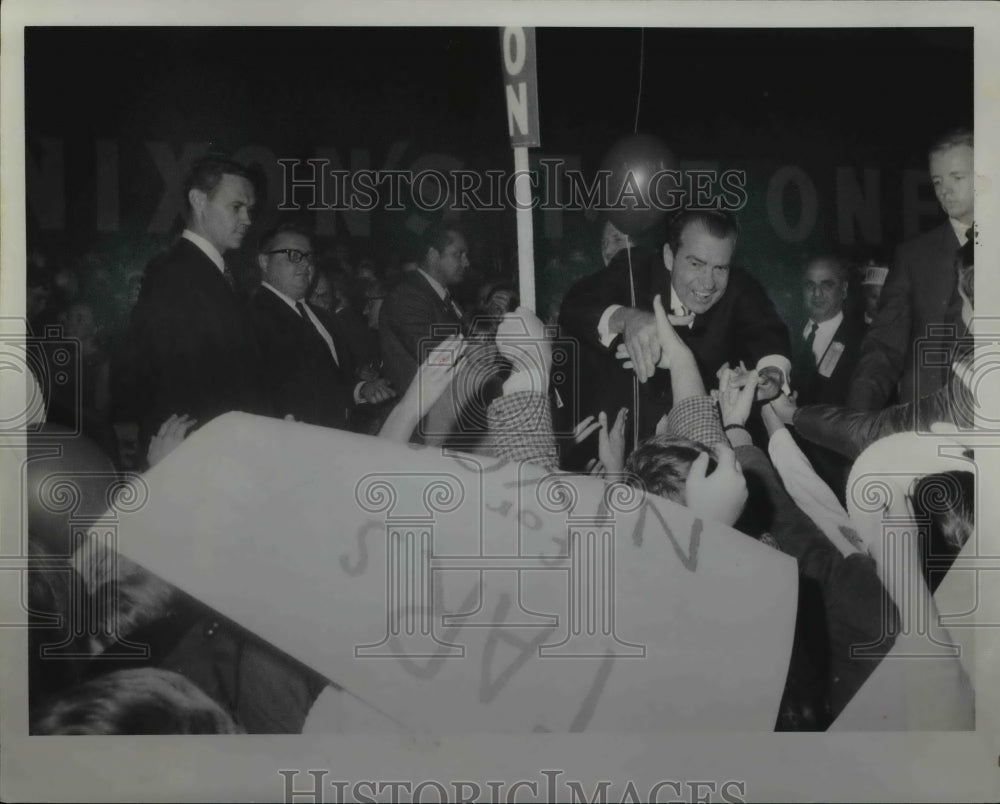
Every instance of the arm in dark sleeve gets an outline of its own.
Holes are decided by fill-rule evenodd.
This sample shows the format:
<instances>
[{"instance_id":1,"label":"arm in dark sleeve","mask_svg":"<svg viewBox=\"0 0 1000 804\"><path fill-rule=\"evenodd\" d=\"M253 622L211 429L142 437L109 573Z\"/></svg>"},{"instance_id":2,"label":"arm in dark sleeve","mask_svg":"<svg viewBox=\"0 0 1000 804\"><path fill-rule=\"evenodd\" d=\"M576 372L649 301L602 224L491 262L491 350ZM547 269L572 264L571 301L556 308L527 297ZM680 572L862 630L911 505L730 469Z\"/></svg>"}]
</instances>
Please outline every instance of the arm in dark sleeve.
<instances>
[{"instance_id":1,"label":"arm in dark sleeve","mask_svg":"<svg viewBox=\"0 0 1000 804\"><path fill-rule=\"evenodd\" d=\"M432 327L436 320L434 309L423 296L413 293L393 293L387 298L380 316L380 328L384 326L389 328L413 360L419 360L419 343L432 335Z\"/></svg>"},{"instance_id":2,"label":"arm in dark sleeve","mask_svg":"<svg viewBox=\"0 0 1000 804\"><path fill-rule=\"evenodd\" d=\"M793 424L799 434L811 442L835 451L852 460L878 439L897 433L917 430L928 431L933 422L949 422L972 428L974 424L974 401L971 394L954 372L951 372L949 384L911 404L897 404L876 412L856 410L829 404L808 405L797 409L794 415Z\"/></svg>"},{"instance_id":3,"label":"arm in dark sleeve","mask_svg":"<svg viewBox=\"0 0 1000 804\"><path fill-rule=\"evenodd\" d=\"M435 308L426 297L418 293L400 292L401 288L390 294L383 304L379 320L379 333L382 357L384 362L384 374L399 394L403 394L416 374L420 359L421 343L436 344L443 340L445 336L432 336L437 319Z\"/></svg>"},{"instance_id":4,"label":"arm in dark sleeve","mask_svg":"<svg viewBox=\"0 0 1000 804\"><path fill-rule=\"evenodd\" d=\"M585 341L599 342L597 334L598 323L606 309L612 305L631 306L631 283L629 277L629 253L624 250L617 254L608 267L583 278L573 285L566 294L561 306L559 322L566 334ZM637 294L641 297L642 289L648 282L650 263L655 261L652 255L632 249L631 253L633 277Z\"/></svg>"},{"instance_id":5,"label":"arm in dark sleeve","mask_svg":"<svg viewBox=\"0 0 1000 804\"><path fill-rule=\"evenodd\" d=\"M844 557L832 547L817 546L810 549L800 560L800 570L804 576L818 580L822 594L829 648L829 688L831 715L835 720L869 677L893 644L898 611L878 577L874 561L868 556L859 553Z\"/></svg>"},{"instance_id":6,"label":"arm in dark sleeve","mask_svg":"<svg viewBox=\"0 0 1000 804\"><path fill-rule=\"evenodd\" d=\"M750 274L742 272L741 278L733 289L736 293L733 322L734 326L733 341L747 361L748 368L754 368L759 360L763 357L776 354L790 358L791 352L789 331L763 288Z\"/></svg>"},{"instance_id":7,"label":"arm in dark sleeve","mask_svg":"<svg viewBox=\"0 0 1000 804\"><path fill-rule=\"evenodd\" d=\"M822 597L830 654L830 702L833 718L837 716L877 666L880 657L892 645L887 634L894 633L888 626L894 610L878 577L874 561L859 552L845 557L833 546L809 517L799 509L787 494L766 455L758 447L740 446L735 451L749 483L757 482L772 504L774 512L771 534L784 552L796 558L801 576L817 583ZM876 656L852 656L851 647L874 644L881 646Z\"/></svg>"},{"instance_id":8,"label":"arm in dark sleeve","mask_svg":"<svg viewBox=\"0 0 1000 804\"><path fill-rule=\"evenodd\" d=\"M766 454L756 446L749 445L736 447L736 456L744 472L751 501L757 500L768 504L768 517L764 525L784 553L799 559L814 545L830 543L812 520L796 505L783 486L777 473Z\"/></svg>"},{"instance_id":9,"label":"arm in dark sleeve","mask_svg":"<svg viewBox=\"0 0 1000 804\"><path fill-rule=\"evenodd\" d=\"M906 261L898 250L881 295L877 314L861 345L861 355L850 382L846 406L861 410L878 410L884 407L902 374L911 343L911 308L909 272Z\"/></svg>"}]
</instances>

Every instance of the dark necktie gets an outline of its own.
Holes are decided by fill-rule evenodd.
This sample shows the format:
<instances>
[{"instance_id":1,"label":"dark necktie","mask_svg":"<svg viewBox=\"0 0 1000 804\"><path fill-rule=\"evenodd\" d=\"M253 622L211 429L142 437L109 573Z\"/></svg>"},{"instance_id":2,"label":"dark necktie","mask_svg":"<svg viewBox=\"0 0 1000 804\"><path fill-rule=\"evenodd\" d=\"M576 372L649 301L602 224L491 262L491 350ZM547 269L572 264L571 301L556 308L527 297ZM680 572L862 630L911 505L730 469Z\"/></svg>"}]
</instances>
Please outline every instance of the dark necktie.
<instances>
[{"instance_id":1,"label":"dark necktie","mask_svg":"<svg viewBox=\"0 0 1000 804\"><path fill-rule=\"evenodd\" d=\"M235 277L232 271L228 265L225 265L223 271L223 277L231 289L235 292L236 290L236 286Z\"/></svg>"},{"instance_id":2,"label":"dark necktie","mask_svg":"<svg viewBox=\"0 0 1000 804\"><path fill-rule=\"evenodd\" d=\"M813 323L805 341L805 355L811 359L815 364L815 356L813 353L813 346L818 326L816 322L810 322Z\"/></svg>"},{"instance_id":3,"label":"dark necktie","mask_svg":"<svg viewBox=\"0 0 1000 804\"><path fill-rule=\"evenodd\" d=\"M448 308L450 312L454 314L457 319L461 317L458 311L457 305L456 305L450 292L446 291L443 301Z\"/></svg>"},{"instance_id":4,"label":"dark necktie","mask_svg":"<svg viewBox=\"0 0 1000 804\"><path fill-rule=\"evenodd\" d=\"M966 231L967 241L974 243L975 232L974 231L974 227L970 226Z\"/></svg>"}]
</instances>

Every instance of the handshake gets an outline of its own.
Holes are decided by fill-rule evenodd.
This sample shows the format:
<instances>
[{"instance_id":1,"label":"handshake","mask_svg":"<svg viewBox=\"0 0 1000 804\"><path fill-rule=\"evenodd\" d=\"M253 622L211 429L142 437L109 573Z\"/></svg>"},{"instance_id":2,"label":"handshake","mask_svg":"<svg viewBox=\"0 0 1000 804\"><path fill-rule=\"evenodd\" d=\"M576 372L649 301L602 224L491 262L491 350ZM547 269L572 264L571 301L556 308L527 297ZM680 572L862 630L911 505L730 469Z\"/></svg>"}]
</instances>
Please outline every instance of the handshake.
<instances>
[{"instance_id":1,"label":"handshake","mask_svg":"<svg viewBox=\"0 0 1000 804\"><path fill-rule=\"evenodd\" d=\"M661 298L658 294L653 301L653 314L640 310L623 308L623 343L619 345L616 355L625 368L634 370L640 382L645 382L658 368L671 370L686 369L695 363L689 347L683 342L674 327L690 323L689 318L669 316L663 306ZM756 382L758 401L768 401L787 391L790 365L786 358L775 356L775 362L784 365L763 365L755 373L741 363L733 372L729 382L734 388L741 389L750 381ZM722 369L715 375L720 378Z\"/></svg>"}]
</instances>

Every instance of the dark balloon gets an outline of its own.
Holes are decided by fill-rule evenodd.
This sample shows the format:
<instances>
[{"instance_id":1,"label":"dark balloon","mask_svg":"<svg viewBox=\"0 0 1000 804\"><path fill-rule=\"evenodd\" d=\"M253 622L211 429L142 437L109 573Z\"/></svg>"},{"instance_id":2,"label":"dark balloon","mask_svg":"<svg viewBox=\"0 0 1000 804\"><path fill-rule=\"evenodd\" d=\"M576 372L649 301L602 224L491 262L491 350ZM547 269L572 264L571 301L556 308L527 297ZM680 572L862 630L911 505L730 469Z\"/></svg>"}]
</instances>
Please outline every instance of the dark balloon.
<instances>
[{"instance_id":1,"label":"dark balloon","mask_svg":"<svg viewBox=\"0 0 1000 804\"><path fill-rule=\"evenodd\" d=\"M65 427L49 423L28 439L28 459L24 480L29 532L32 537L43 542L45 547L57 554L67 554L74 548L70 536L73 527L86 531L86 523L100 518L109 508L109 502L120 482L112 462L95 443Z\"/></svg>"},{"instance_id":2,"label":"dark balloon","mask_svg":"<svg viewBox=\"0 0 1000 804\"><path fill-rule=\"evenodd\" d=\"M608 204L613 205L620 196L627 208L609 211L609 219L623 233L634 236L648 229L662 220L670 210L664 209L671 197L669 191L676 187L676 183L668 179L661 180L655 197L650 199L650 181L658 172L677 169L677 161L672 151L662 140L647 134L628 135L615 143L604 158L601 169L610 172Z\"/></svg>"}]
</instances>

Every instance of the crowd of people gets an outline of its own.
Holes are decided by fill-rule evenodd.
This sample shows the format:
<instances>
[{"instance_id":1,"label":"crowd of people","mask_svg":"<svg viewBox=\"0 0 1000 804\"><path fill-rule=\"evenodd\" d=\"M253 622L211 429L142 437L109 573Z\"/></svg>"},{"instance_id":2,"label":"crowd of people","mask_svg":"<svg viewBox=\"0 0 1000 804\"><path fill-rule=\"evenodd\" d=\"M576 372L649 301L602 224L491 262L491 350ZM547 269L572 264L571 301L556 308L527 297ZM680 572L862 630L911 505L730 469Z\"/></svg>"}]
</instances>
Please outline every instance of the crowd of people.
<instances>
[{"instance_id":1,"label":"crowd of people","mask_svg":"<svg viewBox=\"0 0 1000 804\"><path fill-rule=\"evenodd\" d=\"M505 276L471 285L467 235L453 224L433 223L390 270L339 252L319 258L313 233L294 222L280 220L255 236L259 284L243 299L224 258L250 235L255 187L243 165L214 156L195 163L186 181L187 226L175 243L146 267L127 326L113 347L101 340L93 310L73 283L37 265L28 272L28 313L36 332L49 322L80 343L81 398L50 396L49 425L80 423L84 433L118 470L146 471L216 416L234 410L432 446L447 446L633 484L796 558L801 588L793 648L776 730L827 730L841 717L892 648L909 613L888 581L877 539L852 519L848 478L855 459L880 438L945 423L961 430L973 427L973 134L955 130L929 147L929 169L946 221L930 232L900 245L891 265L852 265L834 253L813 254L801 267L802 321L784 321L753 272L732 263L740 235L738 216L723 211L681 210L669 221L664 243L652 248L603 221L598 264L540 316L521 306L515 281ZM128 561L113 574L90 553L73 558L81 580L68 580L45 561L59 550L28 522L33 552L32 611L67 614L79 597L115 601L87 639L37 626L32 629L32 728L35 733L300 733L317 698L340 687ZM929 598L973 531L972 483L948 477L949 503L926 514L932 524L920 543L922 593ZM973 703L969 681L958 667L956 703L948 727L969 727ZM39 646L62 639L80 642L77 661L47 665ZM145 660L106 660L123 641L152 646Z\"/></svg>"}]
</instances>

